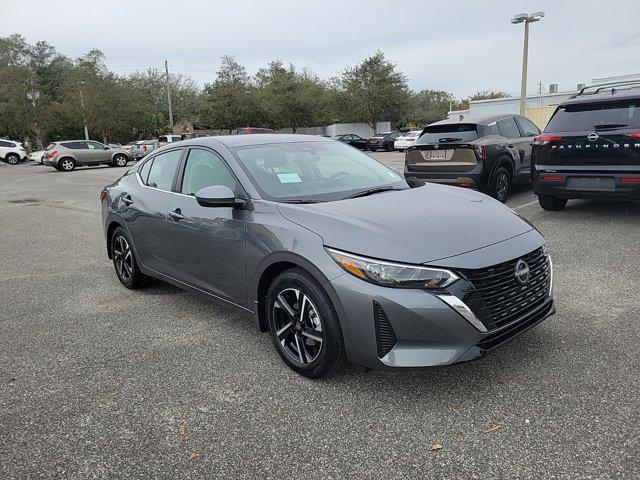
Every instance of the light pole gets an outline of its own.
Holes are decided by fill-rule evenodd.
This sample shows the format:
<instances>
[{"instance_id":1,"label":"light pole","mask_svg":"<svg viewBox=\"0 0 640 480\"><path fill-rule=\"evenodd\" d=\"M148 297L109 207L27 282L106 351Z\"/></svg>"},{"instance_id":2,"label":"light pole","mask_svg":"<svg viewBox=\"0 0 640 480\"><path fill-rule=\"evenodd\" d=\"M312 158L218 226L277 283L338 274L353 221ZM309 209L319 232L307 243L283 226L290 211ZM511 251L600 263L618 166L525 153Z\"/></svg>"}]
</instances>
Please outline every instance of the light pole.
<instances>
[{"instance_id":1,"label":"light pole","mask_svg":"<svg viewBox=\"0 0 640 480\"><path fill-rule=\"evenodd\" d=\"M85 82L84 81L80 81L79 92L81 105L83 112L83 120L84 128L85 140L89 140L88 127L87 128L86 113L82 86Z\"/></svg>"},{"instance_id":2,"label":"light pole","mask_svg":"<svg viewBox=\"0 0 640 480\"><path fill-rule=\"evenodd\" d=\"M524 33L524 46L523 53L522 76L520 106L520 114L525 116L526 110L526 98L527 76L528 54L529 32L529 24L540 20L545 16L545 12L534 12L536 13L529 14L523 13L515 15L511 20L511 24L519 24L524 22L525 26Z\"/></svg>"}]
</instances>

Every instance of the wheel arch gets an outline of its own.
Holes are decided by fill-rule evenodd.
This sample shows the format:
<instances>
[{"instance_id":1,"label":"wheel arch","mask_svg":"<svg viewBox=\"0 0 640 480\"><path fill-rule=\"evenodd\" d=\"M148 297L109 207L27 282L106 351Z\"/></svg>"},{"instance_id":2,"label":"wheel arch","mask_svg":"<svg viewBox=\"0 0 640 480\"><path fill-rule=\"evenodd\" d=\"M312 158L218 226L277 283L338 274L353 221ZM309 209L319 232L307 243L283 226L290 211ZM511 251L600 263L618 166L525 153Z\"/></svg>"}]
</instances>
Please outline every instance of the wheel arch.
<instances>
[{"instance_id":1,"label":"wheel arch","mask_svg":"<svg viewBox=\"0 0 640 480\"><path fill-rule=\"evenodd\" d=\"M266 303L266 294L273 280L281 273L287 270L296 268L302 270L316 280L324 289L330 298L338 314L341 319L341 313L336 294L330 285L329 280L319 268L305 258L297 254L290 252L280 252L272 254L264 259L257 269L253 284L250 289L252 302L255 306L255 318L257 325L262 332L267 332L268 330L265 307Z\"/></svg>"},{"instance_id":2,"label":"wheel arch","mask_svg":"<svg viewBox=\"0 0 640 480\"><path fill-rule=\"evenodd\" d=\"M108 225L106 232L106 239L108 258L113 260L113 254L111 246L111 239L115 230L120 227L126 230L123 224L117 220L112 219Z\"/></svg>"},{"instance_id":3,"label":"wheel arch","mask_svg":"<svg viewBox=\"0 0 640 480\"><path fill-rule=\"evenodd\" d=\"M486 188L489 189L493 181L494 175L497 169L502 166L506 167L510 172L512 180L513 181L514 174L515 170L515 161L510 155L504 154L499 156L498 156L492 164L489 174L487 178Z\"/></svg>"}]
</instances>

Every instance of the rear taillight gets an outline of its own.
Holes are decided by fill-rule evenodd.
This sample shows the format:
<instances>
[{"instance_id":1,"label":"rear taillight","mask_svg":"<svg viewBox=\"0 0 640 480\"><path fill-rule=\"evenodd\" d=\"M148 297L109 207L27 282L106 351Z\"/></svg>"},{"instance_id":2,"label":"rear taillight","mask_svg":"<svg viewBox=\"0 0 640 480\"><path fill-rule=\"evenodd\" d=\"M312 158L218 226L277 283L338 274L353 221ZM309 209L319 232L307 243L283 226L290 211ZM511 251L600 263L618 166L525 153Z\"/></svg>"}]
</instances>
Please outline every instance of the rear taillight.
<instances>
[{"instance_id":1,"label":"rear taillight","mask_svg":"<svg viewBox=\"0 0 640 480\"><path fill-rule=\"evenodd\" d=\"M561 176L556 176L544 175L546 176L542 176L542 181L547 181L560 182L564 180L565 179Z\"/></svg>"},{"instance_id":2,"label":"rear taillight","mask_svg":"<svg viewBox=\"0 0 640 480\"><path fill-rule=\"evenodd\" d=\"M640 138L640 133L632 133L627 135L630 137L633 138Z\"/></svg>"},{"instance_id":3,"label":"rear taillight","mask_svg":"<svg viewBox=\"0 0 640 480\"><path fill-rule=\"evenodd\" d=\"M408 141L415 141L415 138L407 138L409 139L405 139Z\"/></svg>"},{"instance_id":4,"label":"rear taillight","mask_svg":"<svg viewBox=\"0 0 640 480\"><path fill-rule=\"evenodd\" d=\"M547 144L551 142L555 142L563 140L563 136L546 136L542 135L544 136L539 136L534 138L533 140L533 144L536 145L543 145Z\"/></svg>"},{"instance_id":5,"label":"rear taillight","mask_svg":"<svg viewBox=\"0 0 640 480\"><path fill-rule=\"evenodd\" d=\"M623 177L619 180L623 183L640 183L640 177Z\"/></svg>"},{"instance_id":6,"label":"rear taillight","mask_svg":"<svg viewBox=\"0 0 640 480\"><path fill-rule=\"evenodd\" d=\"M106 191L104 188L100 193L100 201L102 202L106 195Z\"/></svg>"},{"instance_id":7,"label":"rear taillight","mask_svg":"<svg viewBox=\"0 0 640 480\"><path fill-rule=\"evenodd\" d=\"M143 145L143 150L146 151L147 150L147 146L145 145Z\"/></svg>"},{"instance_id":8,"label":"rear taillight","mask_svg":"<svg viewBox=\"0 0 640 480\"><path fill-rule=\"evenodd\" d=\"M486 159L486 153L485 146L477 146L475 147L476 155L477 155L479 159L484 160Z\"/></svg>"},{"instance_id":9,"label":"rear taillight","mask_svg":"<svg viewBox=\"0 0 640 480\"><path fill-rule=\"evenodd\" d=\"M54 150L48 154L48 158L52 158L59 152L56 150Z\"/></svg>"}]
</instances>

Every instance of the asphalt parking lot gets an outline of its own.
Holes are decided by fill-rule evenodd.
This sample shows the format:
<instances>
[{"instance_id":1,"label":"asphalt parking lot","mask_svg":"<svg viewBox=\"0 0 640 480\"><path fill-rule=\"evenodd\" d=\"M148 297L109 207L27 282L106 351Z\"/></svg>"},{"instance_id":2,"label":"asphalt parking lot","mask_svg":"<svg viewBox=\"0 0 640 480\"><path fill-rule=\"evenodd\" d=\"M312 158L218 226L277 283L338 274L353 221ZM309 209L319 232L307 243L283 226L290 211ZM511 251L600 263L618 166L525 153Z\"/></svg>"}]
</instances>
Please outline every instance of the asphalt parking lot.
<instances>
[{"instance_id":1,"label":"asphalt parking lot","mask_svg":"<svg viewBox=\"0 0 640 480\"><path fill-rule=\"evenodd\" d=\"M572 202L560 213L543 212L527 188L517 190L509 203L545 235L554 260L557 315L481 360L442 368L391 372L367 372L351 365L327 381L313 382L295 375L281 362L267 335L258 333L249 317L159 282L141 291L128 291L120 286L105 252L99 206L99 190L126 170L104 167L62 173L48 167L24 163L16 167L0 164L0 453L0 478L341 478L640 478L640 356L637 345L640 337L640 275L638 253L640 238L640 204ZM374 154L390 164L401 164L400 154Z\"/></svg>"}]
</instances>

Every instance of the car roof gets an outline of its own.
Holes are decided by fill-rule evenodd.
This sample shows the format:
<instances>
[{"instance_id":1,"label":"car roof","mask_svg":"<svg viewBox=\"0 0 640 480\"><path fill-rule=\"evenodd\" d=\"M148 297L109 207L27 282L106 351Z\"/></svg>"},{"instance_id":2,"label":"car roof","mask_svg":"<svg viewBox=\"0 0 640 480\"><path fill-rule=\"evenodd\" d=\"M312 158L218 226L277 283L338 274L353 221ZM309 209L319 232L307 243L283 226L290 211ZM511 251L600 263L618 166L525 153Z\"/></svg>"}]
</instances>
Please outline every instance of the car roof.
<instances>
[{"instance_id":1,"label":"car roof","mask_svg":"<svg viewBox=\"0 0 640 480\"><path fill-rule=\"evenodd\" d=\"M501 114L499 115L495 115L480 117L469 115L462 115L462 119L459 115L457 118L447 119L435 122L428 125L429 126L445 125L466 124L477 124L481 125L486 126L496 121L511 117L522 117L518 114Z\"/></svg>"},{"instance_id":2,"label":"car roof","mask_svg":"<svg viewBox=\"0 0 640 480\"><path fill-rule=\"evenodd\" d=\"M197 145L214 147L221 144L228 148L256 145L262 145L288 143L303 142L327 142L331 139L314 135L292 134L272 134L268 135L260 134L249 134L247 135L231 135L219 136L201 137L182 141L171 144L174 146L185 145Z\"/></svg>"},{"instance_id":3,"label":"car roof","mask_svg":"<svg viewBox=\"0 0 640 480\"><path fill-rule=\"evenodd\" d=\"M594 103L640 99L640 89L636 87L621 89L622 88L617 89L614 87L594 93L589 93L579 94L568 100L561 103L560 106Z\"/></svg>"}]
</instances>

